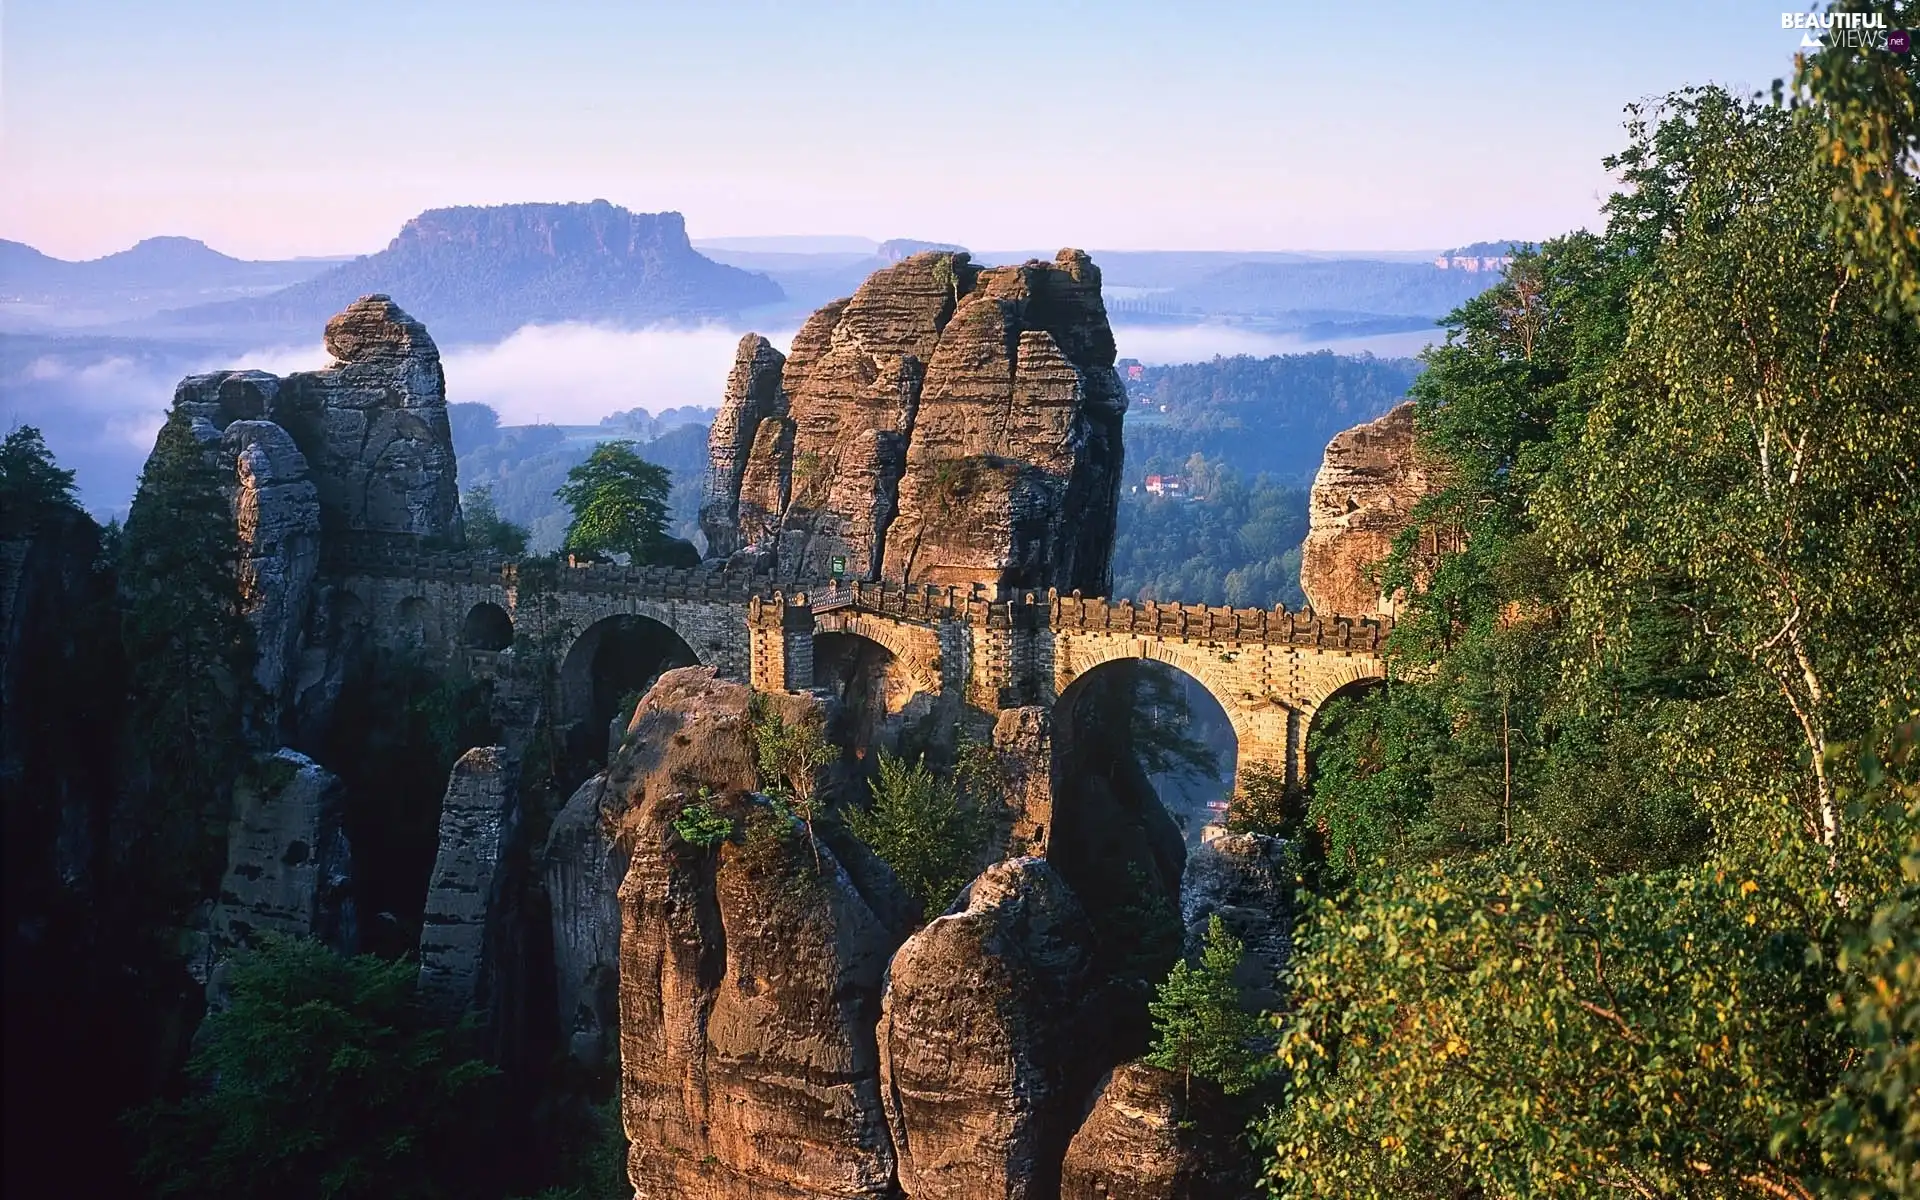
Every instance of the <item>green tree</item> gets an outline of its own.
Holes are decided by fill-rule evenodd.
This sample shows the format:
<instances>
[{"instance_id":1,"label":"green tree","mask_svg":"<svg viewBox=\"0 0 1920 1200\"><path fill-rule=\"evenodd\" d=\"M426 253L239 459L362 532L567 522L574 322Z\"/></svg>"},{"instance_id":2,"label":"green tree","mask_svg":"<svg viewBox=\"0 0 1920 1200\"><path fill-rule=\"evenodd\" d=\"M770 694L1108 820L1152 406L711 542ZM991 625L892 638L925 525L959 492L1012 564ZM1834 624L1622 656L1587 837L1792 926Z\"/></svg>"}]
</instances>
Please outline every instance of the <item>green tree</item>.
<instances>
[{"instance_id":1,"label":"green tree","mask_svg":"<svg viewBox=\"0 0 1920 1200\"><path fill-rule=\"evenodd\" d=\"M820 773L832 762L835 752L826 739L823 719L815 712L791 723L762 703L757 704L752 718L757 765L763 787L783 801L804 824L817 866L820 858L814 823L822 815L819 788Z\"/></svg>"},{"instance_id":2,"label":"green tree","mask_svg":"<svg viewBox=\"0 0 1920 1200\"><path fill-rule=\"evenodd\" d=\"M517 559L525 555L530 533L526 527L503 518L498 512L491 485L481 485L467 491L461 501L465 532L469 545L486 553L504 558Z\"/></svg>"},{"instance_id":3,"label":"green tree","mask_svg":"<svg viewBox=\"0 0 1920 1200\"><path fill-rule=\"evenodd\" d=\"M935 775L921 760L911 764L883 750L878 757L876 778L871 783L872 805L866 810L850 805L845 818L852 831L892 868L897 878L929 918L943 912L971 876L986 833L979 814L964 803L952 778Z\"/></svg>"},{"instance_id":4,"label":"green tree","mask_svg":"<svg viewBox=\"0 0 1920 1200\"><path fill-rule=\"evenodd\" d=\"M1793 91L1795 104L1808 106L1815 117L1819 156L1829 174L1831 228L1850 268L1860 272L1863 284L1892 318L1920 318L1920 111L1920 76L1912 56L1861 50L1836 40L1811 55L1796 55ZM1920 28L1920 5L1911 0L1849 0L1831 5L1829 12L1877 14L1888 31Z\"/></svg>"},{"instance_id":5,"label":"green tree","mask_svg":"<svg viewBox=\"0 0 1920 1200\"><path fill-rule=\"evenodd\" d=\"M563 552L598 561L622 553L635 563L647 563L660 556L669 540L666 531L670 478L669 471L643 459L635 452L632 440L601 442L583 463L568 471L568 482L554 492L574 513L563 543Z\"/></svg>"},{"instance_id":6,"label":"green tree","mask_svg":"<svg viewBox=\"0 0 1920 1200\"><path fill-rule=\"evenodd\" d=\"M1831 226L1831 177L1815 111L1786 112L1697 89L1635 114L1606 233L1550 241L1499 288L1466 307L1421 387L1421 437L1449 483L1421 513L1465 531L1464 548L1437 556L1405 538L1387 577L1411 595L1393 642L1396 681L1330 717L1311 747L1321 769L1309 816L1356 848L1351 890L1313 907L1299 936L1281 1047L1290 1098L1267 1122L1270 1188L1286 1194L1777 1196L1913 1194L1912 1093L1911 844L1919 834L1909 733L1886 742L1920 695L1920 500L1910 471L1920 455L1910 398L1920 392L1920 329L1895 320Z\"/></svg>"},{"instance_id":7,"label":"green tree","mask_svg":"<svg viewBox=\"0 0 1920 1200\"><path fill-rule=\"evenodd\" d=\"M420 1005L416 993L417 964L366 957L341 958L314 941L271 939L229 964L230 1007L209 1017L190 1066L196 1087L182 1099L154 1104L134 1117L147 1149L141 1167L162 1196L250 1198L420 1198L485 1194L487 1065L455 1054L448 1035Z\"/></svg>"},{"instance_id":8,"label":"green tree","mask_svg":"<svg viewBox=\"0 0 1920 1200\"><path fill-rule=\"evenodd\" d=\"M12 429L0 444L0 511L26 513L42 506L78 507L73 471L58 468L39 431L35 426L23 425Z\"/></svg>"},{"instance_id":9,"label":"green tree","mask_svg":"<svg viewBox=\"0 0 1920 1200\"><path fill-rule=\"evenodd\" d=\"M1194 1075L1217 1084L1230 1096L1249 1090L1269 1073L1271 1059L1265 1044L1266 1022L1242 1008L1236 977L1245 949L1216 912L1210 916L1198 965L1177 961L1148 1007L1154 1024L1154 1041L1146 1062L1182 1074L1189 1093Z\"/></svg>"},{"instance_id":10,"label":"green tree","mask_svg":"<svg viewBox=\"0 0 1920 1200\"><path fill-rule=\"evenodd\" d=\"M138 807L136 841L145 847L137 857L154 875L155 900L167 911L183 910L219 874L226 791L247 755L245 723L253 691L251 630L243 616L238 572L239 545L231 510L212 467L185 414L175 410L161 427L132 504L124 536L121 567L122 638L129 675L129 724L147 802Z\"/></svg>"}]
</instances>

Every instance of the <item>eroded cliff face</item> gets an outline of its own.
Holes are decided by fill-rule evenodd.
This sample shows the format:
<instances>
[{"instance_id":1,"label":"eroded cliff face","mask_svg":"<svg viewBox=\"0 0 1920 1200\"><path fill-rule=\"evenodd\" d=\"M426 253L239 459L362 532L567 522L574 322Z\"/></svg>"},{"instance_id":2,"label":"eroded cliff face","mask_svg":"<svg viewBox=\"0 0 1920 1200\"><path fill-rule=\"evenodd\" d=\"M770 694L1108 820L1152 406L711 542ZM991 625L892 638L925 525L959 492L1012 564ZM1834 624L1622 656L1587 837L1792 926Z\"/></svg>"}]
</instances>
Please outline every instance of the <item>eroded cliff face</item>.
<instances>
[{"instance_id":1,"label":"eroded cliff face","mask_svg":"<svg viewBox=\"0 0 1920 1200\"><path fill-rule=\"evenodd\" d=\"M350 616L337 610L321 572L324 552L362 543L450 545L462 538L455 463L438 350L426 329L383 295L362 297L327 323L324 342L336 361L325 369L279 377L259 371L227 371L187 377L176 387L174 406L189 417L232 505L242 553L240 580L258 649L255 675L268 701L261 735L313 739L336 699L352 634Z\"/></svg>"},{"instance_id":2,"label":"eroded cliff face","mask_svg":"<svg viewBox=\"0 0 1920 1200\"><path fill-rule=\"evenodd\" d=\"M382 294L362 297L326 323L324 342L335 361L327 368L280 377L257 371L228 371L187 377L176 389L175 406L222 432L236 422L268 422L287 432L304 463L284 458L281 475L303 468L314 487L326 536L412 537L438 542L457 542L462 532L440 354L426 328Z\"/></svg>"},{"instance_id":3,"label":"eroded cliff face","mask_svg":"<svg viewBox=\"0 0 1920 1200\"><path fill-rule=\"evenodd\" d=\"M1101 298L1099 269L1079 250L1062 250L1054 261L982 269L964 253L920 253L873 274L849 299L824 306L796 334L785 360L759 337L744 338L710 442L711 489L701 518L714 556L748 553L800 578L826 577L839 559L847 576L943 584L979 581L1103 594L1107 589L1120 474L1125 390L1113 368L1115 349Z\"/></svg>"},{"instance_id":4,"label":"eroded cliff face","mask_svg":"<svg viewBox=\"0 0 1920 1200\"><path fill-rule=\"evenodd\" d=\"M1057 1195L1062 1157L1077 1121L1102 1038L1088 1033L1101 1020L1087 1000L1094 959L1092 924L1072 891L1044 859L1022 858L994 864L973 881L955 911L936 919L907 941L891 962L879 1033L888 1114L898 1155L901 1188L914 1200L1034 1200Z\"/></svg>"},{"instance_id":5,"label":"eroded cliff face","mask_svg":"<svg viewBox=\"0 0 1920 1200\"><path fill-rule=\"evenodd\" d=\"M889 927L823 839L816 847L792 819L750 793L755 777L747 687L717 679L711 668L686 668L666 673L641 703L626 747L609 770L609 782L626 797L620 837L632 850L620 892L621 928L619 974L622 1114L632 1146L628 1168L636 1196L654 1200L875 1197L891 1195L895 1164L883 1114L875 1028L883 970L902 932ZM674 818L694 802L706 803L735 825L735 838L710 848L689 844L673 827ZM809 700L772 696L768 702L797 709Z\"/></svg>"},{"instance_id":6,"label":"eroded cliff face","mask_svg":"<svg viewBox=\"0 0 1920 1200\"><path fill-rule=\"evenodd\" d=\"M1442 485L1438 475L1417 451L1414 404L1409 400L1375 420L1342 432L1330 441L1310 494L1309 531L1302 550L1301 584L1309 604L1318 613L1352 616L1393 615L1395 599L1383 593L1373 574L1390 553L1396 538L1412 524L1414 506Z\"/></svg>"},{"instance_id":7,"label":"eroded cliff face","mask_svg":"<svg viewBox=\"0 0 1920 1200\"><path fill-rule=\"evenodd\" d=\"M1101 1084L1089 1114L1071 1140L1062 1169L1061 1200L1229 1200L1253 1194L1251 1157L1243 1143L1246 1114L1233 1108L1214 1085L1135 1061L1118 1067Z\"/></svg>"}]
</instances>

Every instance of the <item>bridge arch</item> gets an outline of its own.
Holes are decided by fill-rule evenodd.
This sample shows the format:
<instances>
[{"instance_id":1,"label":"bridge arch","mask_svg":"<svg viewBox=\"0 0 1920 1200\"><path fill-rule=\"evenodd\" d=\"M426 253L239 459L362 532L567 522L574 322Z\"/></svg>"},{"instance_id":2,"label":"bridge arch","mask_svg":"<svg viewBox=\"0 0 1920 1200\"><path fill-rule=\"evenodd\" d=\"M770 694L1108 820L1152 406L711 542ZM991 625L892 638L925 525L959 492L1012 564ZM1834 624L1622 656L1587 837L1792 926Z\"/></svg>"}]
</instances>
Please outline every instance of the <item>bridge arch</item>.
<instances>
[{"instance_id":1,"label":"bridge arch","mask_svg":"<svg viewBox=\"0 0 1920 1200\"><path fill-rule=\"evenodd\" d=\"M510 648L515 637L512 619L503 607L490 601L479 601L469 609L462 623L461 645L468 649L498 652Z\"/></svg>"},{"instance_id":2,"label":"bridge arch","mask_svg":"<svg viewBox=\"0 0 1920 1200\"><path fill-rule=\"evenodd\" d=\"M592 622L569 644L559 666L558 724L568 730L569 749L583 757L602 758L607 750L605 736L626 700L646 690L664 671L699 664L699 658L685 638L671 626L651 616L634 613L614 613Z\"/></svg>"}]
</instances>

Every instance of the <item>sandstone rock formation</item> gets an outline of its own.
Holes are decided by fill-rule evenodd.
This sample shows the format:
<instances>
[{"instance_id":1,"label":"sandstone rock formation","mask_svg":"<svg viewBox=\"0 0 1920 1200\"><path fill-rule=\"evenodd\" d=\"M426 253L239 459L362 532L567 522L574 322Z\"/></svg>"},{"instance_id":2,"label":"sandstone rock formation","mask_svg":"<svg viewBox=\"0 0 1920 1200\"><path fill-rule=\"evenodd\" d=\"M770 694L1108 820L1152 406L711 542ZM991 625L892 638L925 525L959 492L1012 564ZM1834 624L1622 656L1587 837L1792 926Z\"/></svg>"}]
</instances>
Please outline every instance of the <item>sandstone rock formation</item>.
<instances>
[{"instance_id":1,"label":"sandstone rock formation","mask_svg":"<svg viewBox=\"0 0 1920 1200\"><path fill-rule=\"evenodd\" d=\"M429 884L420 943L420 988L431 1003L454 1015L484 1000L489 939L496 933L490 926L497 917L501 863L518 825L517 769L503 747L476 747L465 752L452 769L441 811L439 845Z\"/></svg>"},{"instance_id":2,"label":"sandstone rock formation","mask_svg":"<svg viewBox=\"0 0 1920 1200\"><path fill-rule=\"evenodd\" d=\"M462 535L454 457L438 352L426 329L382 295L362 297L328 322L324 338L336 362L323 370L278 377L260 371L227 371L187 377L175 389L174 406L188 417L229 497L242 547L241 581L257 643L256 677L268 699L263 731L310 738L324 723L353 645L353 598L333 594L323 579L323 553L371 545L408 546L456 544Z\"/></svg>"},{"instance_id":3,"label":"sandstone rock formation","mask_svg":"<svg viewBox=\"0 0 1920 1200\"><path fill-rule=\"evenodd\" d=\"M255 679L271 703L278 704L294 670L307 604L320 561L320 506L306 459L285 429L267 420L239 420L227 425L220 442L221 459L231 458L233 483L229 493L241 549L239 572L242 597L255 634Z\"/></svg>"},{"instance_id":4,"label":"sandstone rock formation","mask_svg":"<svg viewBox=\"0 0 1920 1200\"><path fill-rule=\"evenodd\" d=\"M603 771L580 786L554 819L540 861L548 902L555 971L555 996L563 1047L573 1059L591 1068L609 1060L618 1028L618 957L620 926L618 890L629 863L625 848L616 840L617 799Z\"/></svg>"},{"instance_id":5,"label":"sandstone rock formation","mask_svg":"<svg viewBox=\"0 0 1920 1200\"><path fill-rule=\"evenodd\" d=\"M258 760L253 769L236 780L227 835L227 867L211 920L210 950L216 958L264 933L317 938L344 949L352 949L354 925L351 895L351 854L343 826L343 789L338 778L301 753L285 748Z\"/></svg>"},{"instance_id":6,"label":"sandstone rock formation","mask_svg":"<svg viewBox=\"0 0 1920 1200\"><path fill-rule=\"evenodd\" d=\"M625 799L621 835L633 849L621 890L620 1021L623 1120L632 1146L628 1171L637 1196L657 1200L812 1200L819 1197L880 1197L892 1194L894 1161L881 1106L878 1055L873 1033L883 969L897 940L824 840L816 849L795 823L746 791L755 781L747 687L718 680L710 667L667 672L641 702L629 741L608 774ZM689 844L673 829L672 820L693 802L707 803L735 824L735 838L709 849ZM798 698L773 698L781 706L808 703Z\"/></svg>"},{"instance_id":7,"label":"sandstone rock formation","mask_svg":"<svg viewBox=\"0 0 1920 1200\"><path fill-rule=\"evenodd\" d=\"M1186 1081L1178 1074L1137 1062L1118 1066L1101 1085L1094 1104L1068 1147L1061 1173L1060 1200L1235 1200L1253 1195L1250 1155L1242 1142L1244 1120L1207 1080Z\"/></svg>"},{"instance_id":8,"label":"sandstone rock formation","mask_svg":"<svg viewBox=\"0 0 1920 1200\"><path fill-rule=\"evenodd\" d=\"M353 303L326 323L325 345L336 361L322 370L277 377L259 371L230 371L187 377L175 390L175 406L223 431L236 421L268 421L283 428L303 455L319 500L322 526L327 535L362 535L456 541L461 533L453 450L446 409L444 380L437 348L427 330L384 295L369 295Z\"/></svg>"},{"instance_id":9,"label":"sandstone rock formation","mask_svg":"<svg viewBox=\"0 0 1920 1200\"><path fill-rule=\"evenodd\" d=\"M1127 396L1113 368L1115 349L1100 295L1100 272L1083 252L1063 249L1053 262L982 269L964 253L922 252L875 273L850 298L824 306L796 334L784 364L760 338L744 339L710 443L713 488L702 517L714 554L749 552L796 576L822 578L840 558L847 576L924 583L990 582L1102 594L1107 590L1121 463L1120 427Z\"/></svg>"},{"instance_id":10,"label":"sandstone rock formation","mask_svg":"<svg viewBox=\"0 0 1920 1200\"><path fill-rule=\"evenodd\" d=\"M1256 833L1230 833L1215 824L1203 829L1201 844L1188 856L1181 892L1186 954L1197 959L1211 915L1217 915L1246 948L1237 978L1244 1006L1253 1011L1277 1011L1283 1006L1277 980L1290 959L1292 916L1290 874L1283 840Z\"/></svg>"},{"instance_id":11,"label":"sandstone rock formation","mask_svg":"<svg viewBox=\"0 0 1920 1200\"><path fill-rule=\"evenodd\" d=\"M1053 821L1053 798L1051 776L1053 762L1052 713L1046 706L1027 706L1003 710L996 718L991 742L998 755L1006 810L994 816L997 836L990 839L989 849L998 857L1045 856Z\"/></svg>"},{"instance_id":12,"label":"sandstone rock formation","mask_svg":"<svg viewBox=\"0 0 1920 1200\"><path fill-rule=\"evenodd\" d=\"M879 1034L887 1106L902 1188L913 1200L1018 1200L1055 1195L1066 1145L1081 1111L1089 1074L1103 1067L1088 1051L1102 1040L1087 1027L1096 1017L1083 1009L1092 959L1092 929L1077 899L1050 865L1035 857L997 863L975 879L954 911L933 921L901 946L889 969Z\"/></svg>"},{"instance_id":13,"label":"sandstone rock formation","mask_svg":"<svg viewBox=\"0 0 1920 1200\"><path fill-rule=\"evenodd\" d=\"M1309 604L1317 613L1353 616L1392 615L1395 599L1383 594L1371 571L1390 554L1395 538L1411 524L1414 505L1441 485L1438 476L1417 452L1413 402L1408 401L1375 420L1336 435L1329 444L1311 490L1308 534L1302 550L1301 584Z\"/></svg>"}]
</instances>

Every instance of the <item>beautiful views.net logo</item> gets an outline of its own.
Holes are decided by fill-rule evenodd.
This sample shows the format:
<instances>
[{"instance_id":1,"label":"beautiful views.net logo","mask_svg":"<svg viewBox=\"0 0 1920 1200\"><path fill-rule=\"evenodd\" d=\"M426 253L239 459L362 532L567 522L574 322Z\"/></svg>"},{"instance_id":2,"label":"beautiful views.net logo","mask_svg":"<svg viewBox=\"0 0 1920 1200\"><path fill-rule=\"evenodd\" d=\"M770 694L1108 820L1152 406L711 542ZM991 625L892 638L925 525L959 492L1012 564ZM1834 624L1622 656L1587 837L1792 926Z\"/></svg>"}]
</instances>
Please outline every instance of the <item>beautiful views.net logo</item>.
<instances>
[{"instance_id":1,"label":"beautiful views.net logo","mask_svg":"<svg viewBox=\"0 0 1920 1200\"><path fill-rule=\"evenodd\" d=\"M1877 50L1905 54L1911 51L1911 31L1887 29L1885 14L1848 12L1808 13L1781 13L1781 29L1802 31L1801 47L1815 49L1842 47L1863 50Z\"/></svg>"}]
</instances>

